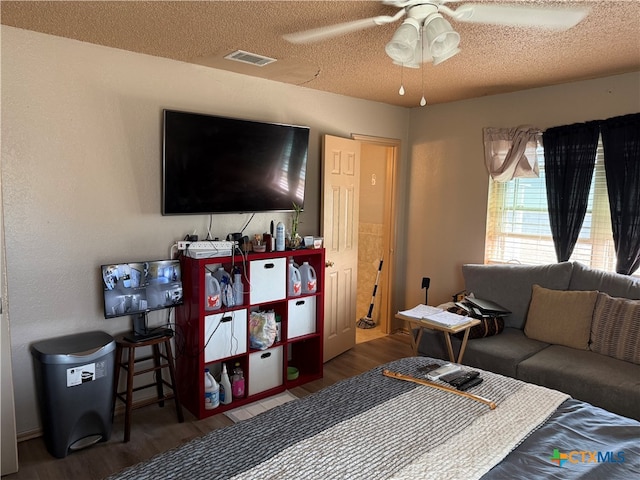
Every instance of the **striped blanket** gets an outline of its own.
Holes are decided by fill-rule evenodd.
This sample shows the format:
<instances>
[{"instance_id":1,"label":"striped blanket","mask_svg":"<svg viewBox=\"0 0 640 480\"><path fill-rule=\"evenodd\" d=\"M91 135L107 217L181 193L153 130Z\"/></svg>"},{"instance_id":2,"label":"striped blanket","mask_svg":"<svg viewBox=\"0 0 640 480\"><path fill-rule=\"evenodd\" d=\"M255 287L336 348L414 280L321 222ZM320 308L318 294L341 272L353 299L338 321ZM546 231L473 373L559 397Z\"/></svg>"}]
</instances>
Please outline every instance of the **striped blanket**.
<instances>
[{"instance_id":1,"label":"striped blanket","mask_svg":"<svg viewBox=\"0 0 640 480\"><path fill-rule=\"evenodd\" d=\"M234 479L424 479L481 478L550 417L559 405L569 397L565 394L488 372L480 372L484 382L469 391L497 403L493 411L485 404L445 391L384 376L383 368L424 379L416 369L434 360L426 357L412 357L389 363L300 399L275 408L248 420L214 431L112 476L111 480L132 480L164 478L217 479L227 478Z\"/></svg>"}]
</instances>

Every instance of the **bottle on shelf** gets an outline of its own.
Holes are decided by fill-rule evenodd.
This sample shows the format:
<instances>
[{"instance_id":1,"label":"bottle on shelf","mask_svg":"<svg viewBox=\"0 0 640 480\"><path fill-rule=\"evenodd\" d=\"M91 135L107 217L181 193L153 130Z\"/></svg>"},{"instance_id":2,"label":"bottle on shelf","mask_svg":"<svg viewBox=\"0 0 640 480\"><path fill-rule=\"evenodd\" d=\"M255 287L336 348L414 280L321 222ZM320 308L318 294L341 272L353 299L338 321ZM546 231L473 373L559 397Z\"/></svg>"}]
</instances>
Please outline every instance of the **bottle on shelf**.
<instances>
[{"instance_id":1,"label":"bottle on shelf","mask_svg":"<svg viewBox=\"0 0 640 480\"><path fill-rule=\"evenodd\" d=\"M224 364L223 362L221 375L220 380L219 389L220 403L225 404L230 404L232 401L232 389L227 370L225 362Z\"/></svg>"},{"instance_id":2,"label":"bottle on shelf","mask_svg":"<svg viewBox=\"0 0 640 480\"><path fill-rule=\"evenodd\" d=\"M220 309L222 305L220 284L213 274L211 273L205 276L205 310L216 310Z\"/></svg>"},{"instance_id":3,"label":"bottle on shelf","mask_svg":"<svg viewBox=\"0 0 640 480\"><path fill-rule=\"evenodd\" d=\"M234 398L240 398L244 397L245 389L245 380L243 375L243 371L241 367L239 362L236 362L234 368L232 377L231 384L232 393Z\"/></svg>"},{"instance_id":4,"label":"bottle on shelf","mask_svg":"<svg viewBox=\"0 0 640 480\"><path fill-rule=\"evenodd\" d=\"M276 239L275 243L276 251L284 251L285 249L285 228L283 223L279 222L276 227Z\"/></svg>"},{"instance_id":5,"label":"bottle on shelf","mask_svg":"<svg viewBox=\"0 0 640 480\"><path fill-rule=\"evenodd\" d=\"M236 266L234 269L233 290L234 298L235 305L243 305L243 297L244 293L243 291L242 276L240 268Z\"/></svg>"},{"instance_id":6,"label":"bottle on shelf","mask_svg":"<svg viewBox=\"0 0 640 480\"><path fill-rule=\"evenodd\" d=\"M306 260L300 268L300 272L302 284L302 293L315 293L317 286L317 279L315 270Z\"/></svg>"},{"instance_id":7,"label":"bottle on shelf","mask_svg":"<svg viewBox=\"0 0 640 480\"><path fill-rule=\"evenodd\" d=\"M301 293L302 284L301 281L301 275L299 270L296 266L294 262L293 258L290 258L289 265L289 277L288 294L290 297L295 296L299 296Z\"/></svg>"},{"instance_id":8,"label":"bottle on shelf","mask_svg":"<svg viewBox=\"0 0 640 480\"><path fill-rule=\"evenodd\" d=\"M205 384L205 396L204 400L205 404L205 409L210 410L215 408L219 406L219 388L217 383L214 378L211 374L208 368L205 368L204 380Z\"/></svg>"},{"instance_id":9,"label":"bottle on shelf","mask_svg":"<svg viewBox=\"0 0 640 480\"><path fill-rule=\"evenodd\" d=\"M213 275L217 280L220 286L222 302L224 306L231 307L235 305L233 292L232 287L232 282L231 277L229 273L225 271L223 267L219 267L214 273Z\"/></svg>"}]
</instances>

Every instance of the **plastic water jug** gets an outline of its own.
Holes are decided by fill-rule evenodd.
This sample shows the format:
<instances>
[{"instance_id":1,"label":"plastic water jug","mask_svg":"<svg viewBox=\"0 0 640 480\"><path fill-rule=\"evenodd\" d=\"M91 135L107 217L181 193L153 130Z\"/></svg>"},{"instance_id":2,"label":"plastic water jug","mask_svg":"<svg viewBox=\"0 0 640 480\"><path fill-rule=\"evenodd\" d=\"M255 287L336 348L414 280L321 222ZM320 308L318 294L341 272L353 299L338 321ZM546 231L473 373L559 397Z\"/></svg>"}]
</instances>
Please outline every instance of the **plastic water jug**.
<instances>
[{"instance_id":1,"label":"plastic water jug","mask_svg":"<svg viewBox=\"0 0 640 480\"><path fill-rule=\"evenodd\" d=\"M317 280L316 273L313 267L307 262L303 262L302 266L300 267L300 271L302 287L302 293L312 293L316 292L317 284Z\"/></svg>"},{"instance_id":2,"label":"plastic water jug","mask_svg":"<svg viewBox=\"0 0 640 480\"><path fill-rule=\"evenodd\" d=\"M288 295L291 297L300 295L302 291L302 286L301 275L299 269L295 267L295 266L292 262L289 266L289 282Z\"/></svg>"},{"instance_id":3,"label":"plastic water jug","mask_svg":"<svg viewBox=\"0 0 640 480\"><path fill-rule=\"evenodd\" d=\"M205 396L204 400L205 404L205 410L213 409L219 406L219 387L213 376L211 374L207 367L204 374Z\"/></svg>"},{"instance_id":4,"label":"plastic water jug","mask_svg":"<svg viewBox=\"0 0 640 480\"><path fill-rule=\"evenodd\" d=\"M220 284L213 274L208 274L205 279L205 310L216 310L220 309L222 305L221 292Z\"/></svg>"},{"instance_id":5,"label":"plastic water jug","mask_svg":"<svg viewBox=\"0 0 640 480\"><path fill-rule=\"evenodd\" d=\"M219 267L213 274L218 281L220 286L222 303L227 307L231 307L235 305L231 275L225 271L223 267Z\"/></svg>"}]
</instances>

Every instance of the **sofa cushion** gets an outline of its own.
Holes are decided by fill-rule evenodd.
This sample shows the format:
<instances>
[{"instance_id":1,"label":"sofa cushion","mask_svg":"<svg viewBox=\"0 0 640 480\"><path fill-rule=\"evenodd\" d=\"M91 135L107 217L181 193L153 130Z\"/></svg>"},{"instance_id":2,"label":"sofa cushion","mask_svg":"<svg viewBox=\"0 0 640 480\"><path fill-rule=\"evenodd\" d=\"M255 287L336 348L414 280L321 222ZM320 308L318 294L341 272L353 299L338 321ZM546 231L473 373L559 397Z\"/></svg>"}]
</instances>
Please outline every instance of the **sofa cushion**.
<instances>
[{"instance_id":1,"label":"sofa cushion","mask_svg":"<svg viewBox=\"0 0 640 480\"><path fill-rule=\"evenodd\" d=\"M549 346L549 344L530 339L525 336L521 329L505 328L500 335L469 340L461 363L466 365L491 371L515 378L517 364L521 361ZM424 328L417 354L449 361L448 355L443 333ZM452 347L457 358L461 344L461 339L451 335ZM415 336L417 332L417 328L411 333Z\"/></svg>"},{"instance_id":2,"label":"sofa cushion","mask_svg":"<svg viewBox=\"0 0 640 480\"><path fill-rule=\"evenodd\" d=\"M497 373L515 378L517 365L521 361L533 355L549 346L549 344L528 338L524 334L522 330L513 328L506 328L497 336L469 340L461 363L474 367L492 371Z\"/></svg>"},{"instance_id":3,"label":"sofa cushion","mask_svg":"<svg viewBox=\"0 0 640 480\"><path fill-rule=\"evenodd\" d=\"M618 414L640 420L640 365L622 361L586 350L580 350L558 345L552 345L522 361L517 367L517 379L565 392L576 398L593 404Z\"/></svg>"},{"instance_id":4,"label":"sofa cushion","mask_svg":"<svg viewBox=\"0 0 640 480\"><path fill-rule=\"evenodd\" d=\"M634 278L624 275L592 269L577 262L573 263L573 271L568 288L570 290L597 290L608 294L613 297L622 297L632 299L640 299L640 279Z\"/></svg>"},{"instance_id":5,"label":"sofa cushion","mask_svg":"<svg viewBox=\"0 0 640 480\"><path fill-rule=\"evenodd\" d=\"M569 286L573 264L568 262L546 265L489 265L467 264L462 267L466 291L475 295L475 297L494 301L512 312L511 315L505 316L505 327L523 328L531 296L531 289L533 284L537 284L543 287L556 290L566 290Z\"/></svg>"},{"instance_id":6,"label":"sofa cushion","mask_svg":"<svg viewBox=\"0 0 640 480\"><path fill-rule=\"evenodd\" d=\"M561 345L584 350L588 349L592 319L595 305L598 295L598 291L568 291L547 289L533 284L532 291L532 296L524 330L527 337L547 343Z\"/></svg>"},{"instance_id":7,"label":"sofa cushion","mask_svg":"<svg viewBox=\"0 0 640 480\"><path fill-rule=\"evenodd\" d=\"M640 300L632 300L612 297L604 293L599 293L594 311L591 329L591 350L597 353L633 363L640 364Z\"/></svg>"}]
</instances>

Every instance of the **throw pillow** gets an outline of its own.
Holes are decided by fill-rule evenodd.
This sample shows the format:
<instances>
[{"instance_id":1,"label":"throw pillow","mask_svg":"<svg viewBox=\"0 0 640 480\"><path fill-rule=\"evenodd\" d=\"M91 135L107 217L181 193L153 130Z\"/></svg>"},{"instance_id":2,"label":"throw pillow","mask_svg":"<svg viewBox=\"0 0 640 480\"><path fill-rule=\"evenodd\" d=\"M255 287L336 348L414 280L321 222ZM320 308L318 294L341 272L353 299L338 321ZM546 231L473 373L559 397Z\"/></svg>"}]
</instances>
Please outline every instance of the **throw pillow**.
<instances>
[{"instance_id":1,"label":"throw pillow","mask_svg":"<svg viewBox=\"0 0 640 480\"><path fill-rule=\"evenodd\" d=\"M590 347L592 351L615 358L640 365L640 300L633 300L612 297L604 293L600 292L595 306L591 331L592 342Z\"/></svg>"},{"instance_id":2,"label":"throw pillow","mask_svg":"<svg viewBox=\"0 0 640 480\"><path fill-rule=\"evenodd\" d=\"M533 284L532 291L532 297L524 330L526 336L533 339L551 344L562 345L578 349L588 350L591 325L595 303L598 295L598 291L564 291L547 289Z\"/></svg>"}]
</instances>

